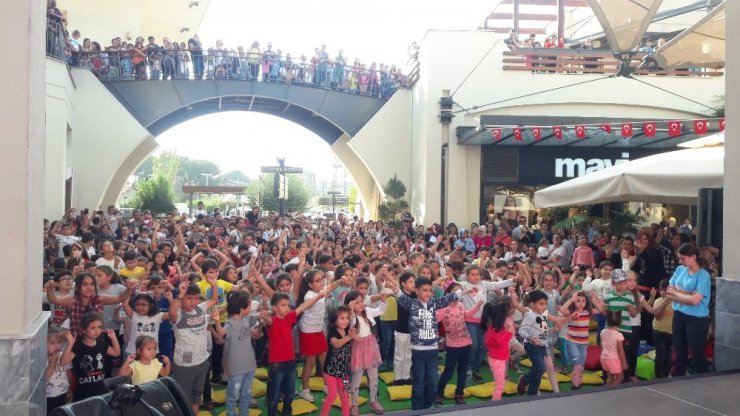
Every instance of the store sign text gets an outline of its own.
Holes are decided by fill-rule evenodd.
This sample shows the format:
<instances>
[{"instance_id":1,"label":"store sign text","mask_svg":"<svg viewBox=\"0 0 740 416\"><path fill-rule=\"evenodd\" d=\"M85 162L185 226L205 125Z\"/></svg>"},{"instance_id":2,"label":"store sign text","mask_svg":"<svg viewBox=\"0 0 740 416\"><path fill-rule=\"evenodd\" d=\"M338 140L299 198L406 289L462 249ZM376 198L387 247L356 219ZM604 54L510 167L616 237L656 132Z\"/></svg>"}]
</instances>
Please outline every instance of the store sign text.
<instances>
[{"instance_id":1,"label":"store sign text","mask_svg":"<svg viewBox=\"0 0 740 416\"><path fill-rule=\"evenodd\" d=\"M555 158L555 178L571 178L584 175L601 170L605 168L621 164L629 161L629 153L626 152L621 154L622 159L599 159L595 158L586 160L582 158Z\"/></svg>"}]
</instances>

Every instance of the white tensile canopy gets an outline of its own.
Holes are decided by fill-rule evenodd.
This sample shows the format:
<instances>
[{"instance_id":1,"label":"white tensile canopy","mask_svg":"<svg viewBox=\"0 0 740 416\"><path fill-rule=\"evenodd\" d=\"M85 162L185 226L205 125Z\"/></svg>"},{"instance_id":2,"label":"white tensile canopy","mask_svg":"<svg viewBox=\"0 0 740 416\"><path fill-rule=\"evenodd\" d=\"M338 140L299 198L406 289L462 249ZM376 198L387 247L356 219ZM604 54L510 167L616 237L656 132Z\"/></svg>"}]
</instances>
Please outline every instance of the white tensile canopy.
<instances>
[{"instance_id":1,"label":"white tensile canopy","mask_svg":"<svg viewBox=\"0 0 740 416\"><path fill-rule=\"evenodd\" d=\"M663 0L634 0L626 1L604 0L588 0L589 5L605 31L605 35L613 51L617 53L625 53L634 49L640 42Z\"/></svg>"},{"instance_id":2,"label":"white tensile canopy","mask_svg":"<svg viewBox=\"0 0 740 416\"><path fill-rule=\"evenodd\" d=\"M698 189L703 188L719 188L723 187L724 167L724 146L681 150L654 155L606 168L535 192L535 204L537 208L629 201L667 203L692 205L697 203Z\"/></svg>"},{"instance_id":3,"label":"white tensile canopy","mask_svg":"<svg viewBox=\"0 0 740 416\"><path fill-rule=\"evenodd\" d=\"M714 9L698 22L691 27L682 32L651 55L661 68L678 68L724 66L725 62L725 30L726 2L723 2Z\"/></svg>"}]
</instances>

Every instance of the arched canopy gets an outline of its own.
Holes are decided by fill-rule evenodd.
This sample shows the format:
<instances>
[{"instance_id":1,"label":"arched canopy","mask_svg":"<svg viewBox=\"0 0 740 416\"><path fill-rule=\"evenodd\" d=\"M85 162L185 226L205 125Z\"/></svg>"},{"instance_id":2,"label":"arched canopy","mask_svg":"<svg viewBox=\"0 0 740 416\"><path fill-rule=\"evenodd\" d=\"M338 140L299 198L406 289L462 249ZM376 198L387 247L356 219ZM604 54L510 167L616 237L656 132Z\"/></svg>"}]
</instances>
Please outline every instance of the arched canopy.
<instances>
[{"instance_id":1,"label":"arched canopy","mask_svg":"<svg viewBox=\"0 0 740 416\"><path fill-rule=\"evenodd\" d=\"M244 80L156 80L152 81L102 80L111 93L133 114L135 118L155 136L175 125L192 118L220 111L233 111L237 110L262 112L284 118L304 126L332 144L344 133L353 137L385 103L385 99L295 84L257 82Z\"/></svg>"}]
</instances>

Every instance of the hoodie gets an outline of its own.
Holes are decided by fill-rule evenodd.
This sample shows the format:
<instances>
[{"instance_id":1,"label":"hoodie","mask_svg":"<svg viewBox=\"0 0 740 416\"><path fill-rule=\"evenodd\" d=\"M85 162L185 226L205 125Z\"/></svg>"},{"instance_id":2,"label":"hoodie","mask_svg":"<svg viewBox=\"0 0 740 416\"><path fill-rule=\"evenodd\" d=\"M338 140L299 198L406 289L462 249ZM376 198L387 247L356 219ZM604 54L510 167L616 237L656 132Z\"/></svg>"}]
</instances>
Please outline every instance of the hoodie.
<instances>
[{"instance_id":1,"label":"hoodie","mask_svg":"<svg viewBox=\"0 0 740 416\"><path fill-rule=\"evenodd\" d=\"M406 295L403 291L399 291L397 299L398 306L409 311L409 332L411 340L411 346L412 350L436 350L439 339L438 327L436 317L437 310L445 307L455 300L460 298L459 292L448 294L440 298L430 299L426 303L422 303L419 299L414 299Z\"/></svg>"},{"instance_id":2,"label":"hoodie","mask_svg":"<svg viewBox=\"0 0 740 416\"><path fill-rule=\"evenodd\" d=\"M509 343L513 335L511 332L503 328L499 331L495 331L492 327L489 327L484 334L484 342L488 351L489 357L499 360L508 360L510 348Z\"/></svg>"}]
</instances>

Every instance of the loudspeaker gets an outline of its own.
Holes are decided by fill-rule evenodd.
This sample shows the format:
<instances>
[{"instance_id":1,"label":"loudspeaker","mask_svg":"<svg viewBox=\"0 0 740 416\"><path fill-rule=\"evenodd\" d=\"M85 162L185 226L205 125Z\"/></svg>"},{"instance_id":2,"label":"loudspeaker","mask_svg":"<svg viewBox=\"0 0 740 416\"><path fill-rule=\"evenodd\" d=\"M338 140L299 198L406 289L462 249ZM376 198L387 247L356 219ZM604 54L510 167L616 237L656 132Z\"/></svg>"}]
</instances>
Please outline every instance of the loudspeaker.
<instances>
[{"instance_id":1,"label":"loudspeaker","mask_svg":"<svg viewBox=\"0 0 740 416\"><path fill-rule=\"evenodd\" d=\"M723 240L723 188L701 188L698 192L697 215L696 233L698 246L703 246L710 245L721 249Z\"/></svg>"},{"instance_id":2,"label":"loudspeaker","mask_svg":"<svg viewBox=\"0 0 740 416\"><path fill-rule=\"evenodd\" d=\"M174 380L168 377L164 377L154 381L140 385L141 391L140 401L143 401L163 416L194 416L190 400L183 392ZM112 392L107 394L90 398L55 409L50 415L54 416L120 416L121 412L110 408ZM129 408L125 415L135 416L144 415L152 415L151 411L141 403L137 403Z\"/></svg>"}]
</instances>

